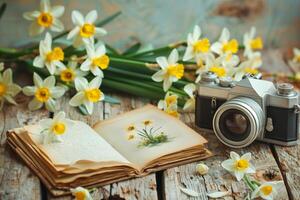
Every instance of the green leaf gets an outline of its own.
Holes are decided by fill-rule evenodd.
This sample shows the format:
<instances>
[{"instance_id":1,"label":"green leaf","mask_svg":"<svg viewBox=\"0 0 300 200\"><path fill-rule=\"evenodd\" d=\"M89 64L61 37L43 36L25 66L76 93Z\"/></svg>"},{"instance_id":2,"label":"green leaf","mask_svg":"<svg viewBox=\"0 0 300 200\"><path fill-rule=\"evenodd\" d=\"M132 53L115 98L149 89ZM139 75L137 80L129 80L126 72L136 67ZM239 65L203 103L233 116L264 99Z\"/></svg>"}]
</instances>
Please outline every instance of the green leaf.
<instances>
[{"instance_id":1,"label":"green leaf","mask_svg":"<svg viewBox=\"0 0 300 200\"><path fill-rule=\"evenodd\" d=\"M0 8L0 19L1 19L6 9L7 4L5 3L3 3Z\"/></svg>"},{"instance_id":2,"label":"green leaf","mask_svg":"<svg viewBox=\"0 0 300 200\"><path fill-rule=\"evenodd\" d=\"M115 104L120 104L121 103L119 99L109 96L105 95L105 97L104 101L108 103Z\"/></svg>"},{"instance_id":3,"label":"green leaf","mask_svg":"<svg viewBox=\"0 0 300 200\"><path fill-rule=\"evenodd\" d=\"M141 47L141 43L139 42L136 43L127 49L123 54L124 55L132 54L137 52L140 48Z\"/></svg>"},{"instance_id":4,"label":"green leaf","mask_svg":"<svg viewBox=\"0 0 300 200\"><path fill-rule=\"evenodd\" d=\"M77 107L78 111L83 115L89 115L89 114L85 106L83 105L81 105Z\"/></svg>"}]
</instances>

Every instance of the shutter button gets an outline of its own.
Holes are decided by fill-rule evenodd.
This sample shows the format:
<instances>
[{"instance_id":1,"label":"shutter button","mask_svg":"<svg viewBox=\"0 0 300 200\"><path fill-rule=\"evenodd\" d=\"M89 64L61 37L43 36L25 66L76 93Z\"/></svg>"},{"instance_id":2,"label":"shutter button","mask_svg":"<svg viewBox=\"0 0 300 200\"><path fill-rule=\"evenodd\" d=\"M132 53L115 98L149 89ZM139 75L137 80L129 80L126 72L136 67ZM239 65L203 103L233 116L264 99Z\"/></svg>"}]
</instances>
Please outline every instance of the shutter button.
<instances>
[{"instance_id":1,"label":"shutter button","mask_svg":"<svg viewBox=\"0 0 300 200\"><path fill-rule=\"evenodd\" d=\"M273 125L272 118L267 118L266 129L268 132L272 132L274 128Z\"/></svg>"}]
</instances>

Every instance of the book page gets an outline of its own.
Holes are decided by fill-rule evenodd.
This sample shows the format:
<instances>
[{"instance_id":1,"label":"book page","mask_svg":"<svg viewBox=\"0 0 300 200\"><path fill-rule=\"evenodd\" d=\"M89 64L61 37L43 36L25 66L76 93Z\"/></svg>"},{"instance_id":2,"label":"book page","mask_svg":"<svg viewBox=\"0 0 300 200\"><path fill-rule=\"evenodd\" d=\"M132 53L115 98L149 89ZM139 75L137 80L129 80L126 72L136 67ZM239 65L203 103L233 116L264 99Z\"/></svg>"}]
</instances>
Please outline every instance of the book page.
<instances>
[{"instance_id":1,"label":"book page","mask_svg":"<svg viewBox=\"0 0 300 200\"><path fill-rule=\"evenodd\" d=\"M105 121L97 123L93 128L109 143L120 153L132 163L138 165L140 170L148 163L153 160L162 156L199 145L202 145L207 142L205 139L178 119L169 115L153 106L149 105L139 109L135 110Z\"/></svg>"},{"instance_id":2,"label":"book page","mask_svg":"<svg viewBox=\"0 0 300 200\"><path fill-rule=\"evenodd\" d=\"M65 134L61 135L63 142L56 142L48 144L43 144L42 141L41 127L37 125L33 126L28 126L24 127L27 132L34 143L50 158L54 165L72 165L78 162L86 161L95 162L104 162L113 161L125 163L129 163L130 162L117 151L89 126L83 122L77 121L69 120L70 125L68 127Z\"/></svg>"}]
</instances>

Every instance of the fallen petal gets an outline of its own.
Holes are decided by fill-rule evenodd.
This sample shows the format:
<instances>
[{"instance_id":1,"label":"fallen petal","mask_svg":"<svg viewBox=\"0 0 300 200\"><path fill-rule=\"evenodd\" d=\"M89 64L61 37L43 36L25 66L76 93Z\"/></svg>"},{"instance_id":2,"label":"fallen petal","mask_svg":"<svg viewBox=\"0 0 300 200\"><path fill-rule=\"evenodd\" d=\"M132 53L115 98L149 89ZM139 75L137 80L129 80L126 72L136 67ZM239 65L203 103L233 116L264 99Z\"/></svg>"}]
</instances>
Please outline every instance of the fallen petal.
<instances>
[{"instance_id":1,"label":"fallen petal","mask_svg":"<svg viewBox=\"0 0 300 200\"><path fill-rule=\"evenodd\" d=\"M216 192L208 193L207 196L211 198L218 198L223 197L229 194L229 191L224 191L226 192Z\"/></svg>"},{"instance_id":2,"label":"fallen petal","mask_svg":"<svg viewBox=\"0 0 300 200\"><path fill-rule=\"evenodd\" d=\"M196 197L200 196L201 195L197 192L193 190L187 188L179 187L181 191L189 196Z\"/></svg>"}]
</instances>

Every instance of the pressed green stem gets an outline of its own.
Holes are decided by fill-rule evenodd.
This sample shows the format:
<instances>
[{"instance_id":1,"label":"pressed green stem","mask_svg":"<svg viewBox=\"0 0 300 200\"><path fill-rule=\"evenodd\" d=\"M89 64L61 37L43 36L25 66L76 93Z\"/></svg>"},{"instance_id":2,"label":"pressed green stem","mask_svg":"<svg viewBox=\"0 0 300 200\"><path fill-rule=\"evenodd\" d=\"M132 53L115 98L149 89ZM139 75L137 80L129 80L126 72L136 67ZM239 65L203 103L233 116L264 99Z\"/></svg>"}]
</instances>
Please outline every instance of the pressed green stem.
<instances>
[{"instance_id":1,"label":"pressed green stem","mask_svg":"<svg viewBox=\"0 0 300 200\"><path fill-rule=\"evenodd\" d=\"M244 178L244 180L251 190L254 191L256 188L257 187L253 184L252 183L247 174L245 174L243 180Z\"/></svg>"},{"instance_id":2,"label":"pressed green stem","mask_svg":"<svg viewBox=\"0 0 300 200\"><path fill-rule=\"evenodd\" d=\"M111 55L110 60L111 64L121 64L125 65L123 64L127 65L126 64L131 66L146 67L146 63L143 62L130 59L123 58L119 57L112 57Z\"/></svg>"}]
</instances>

